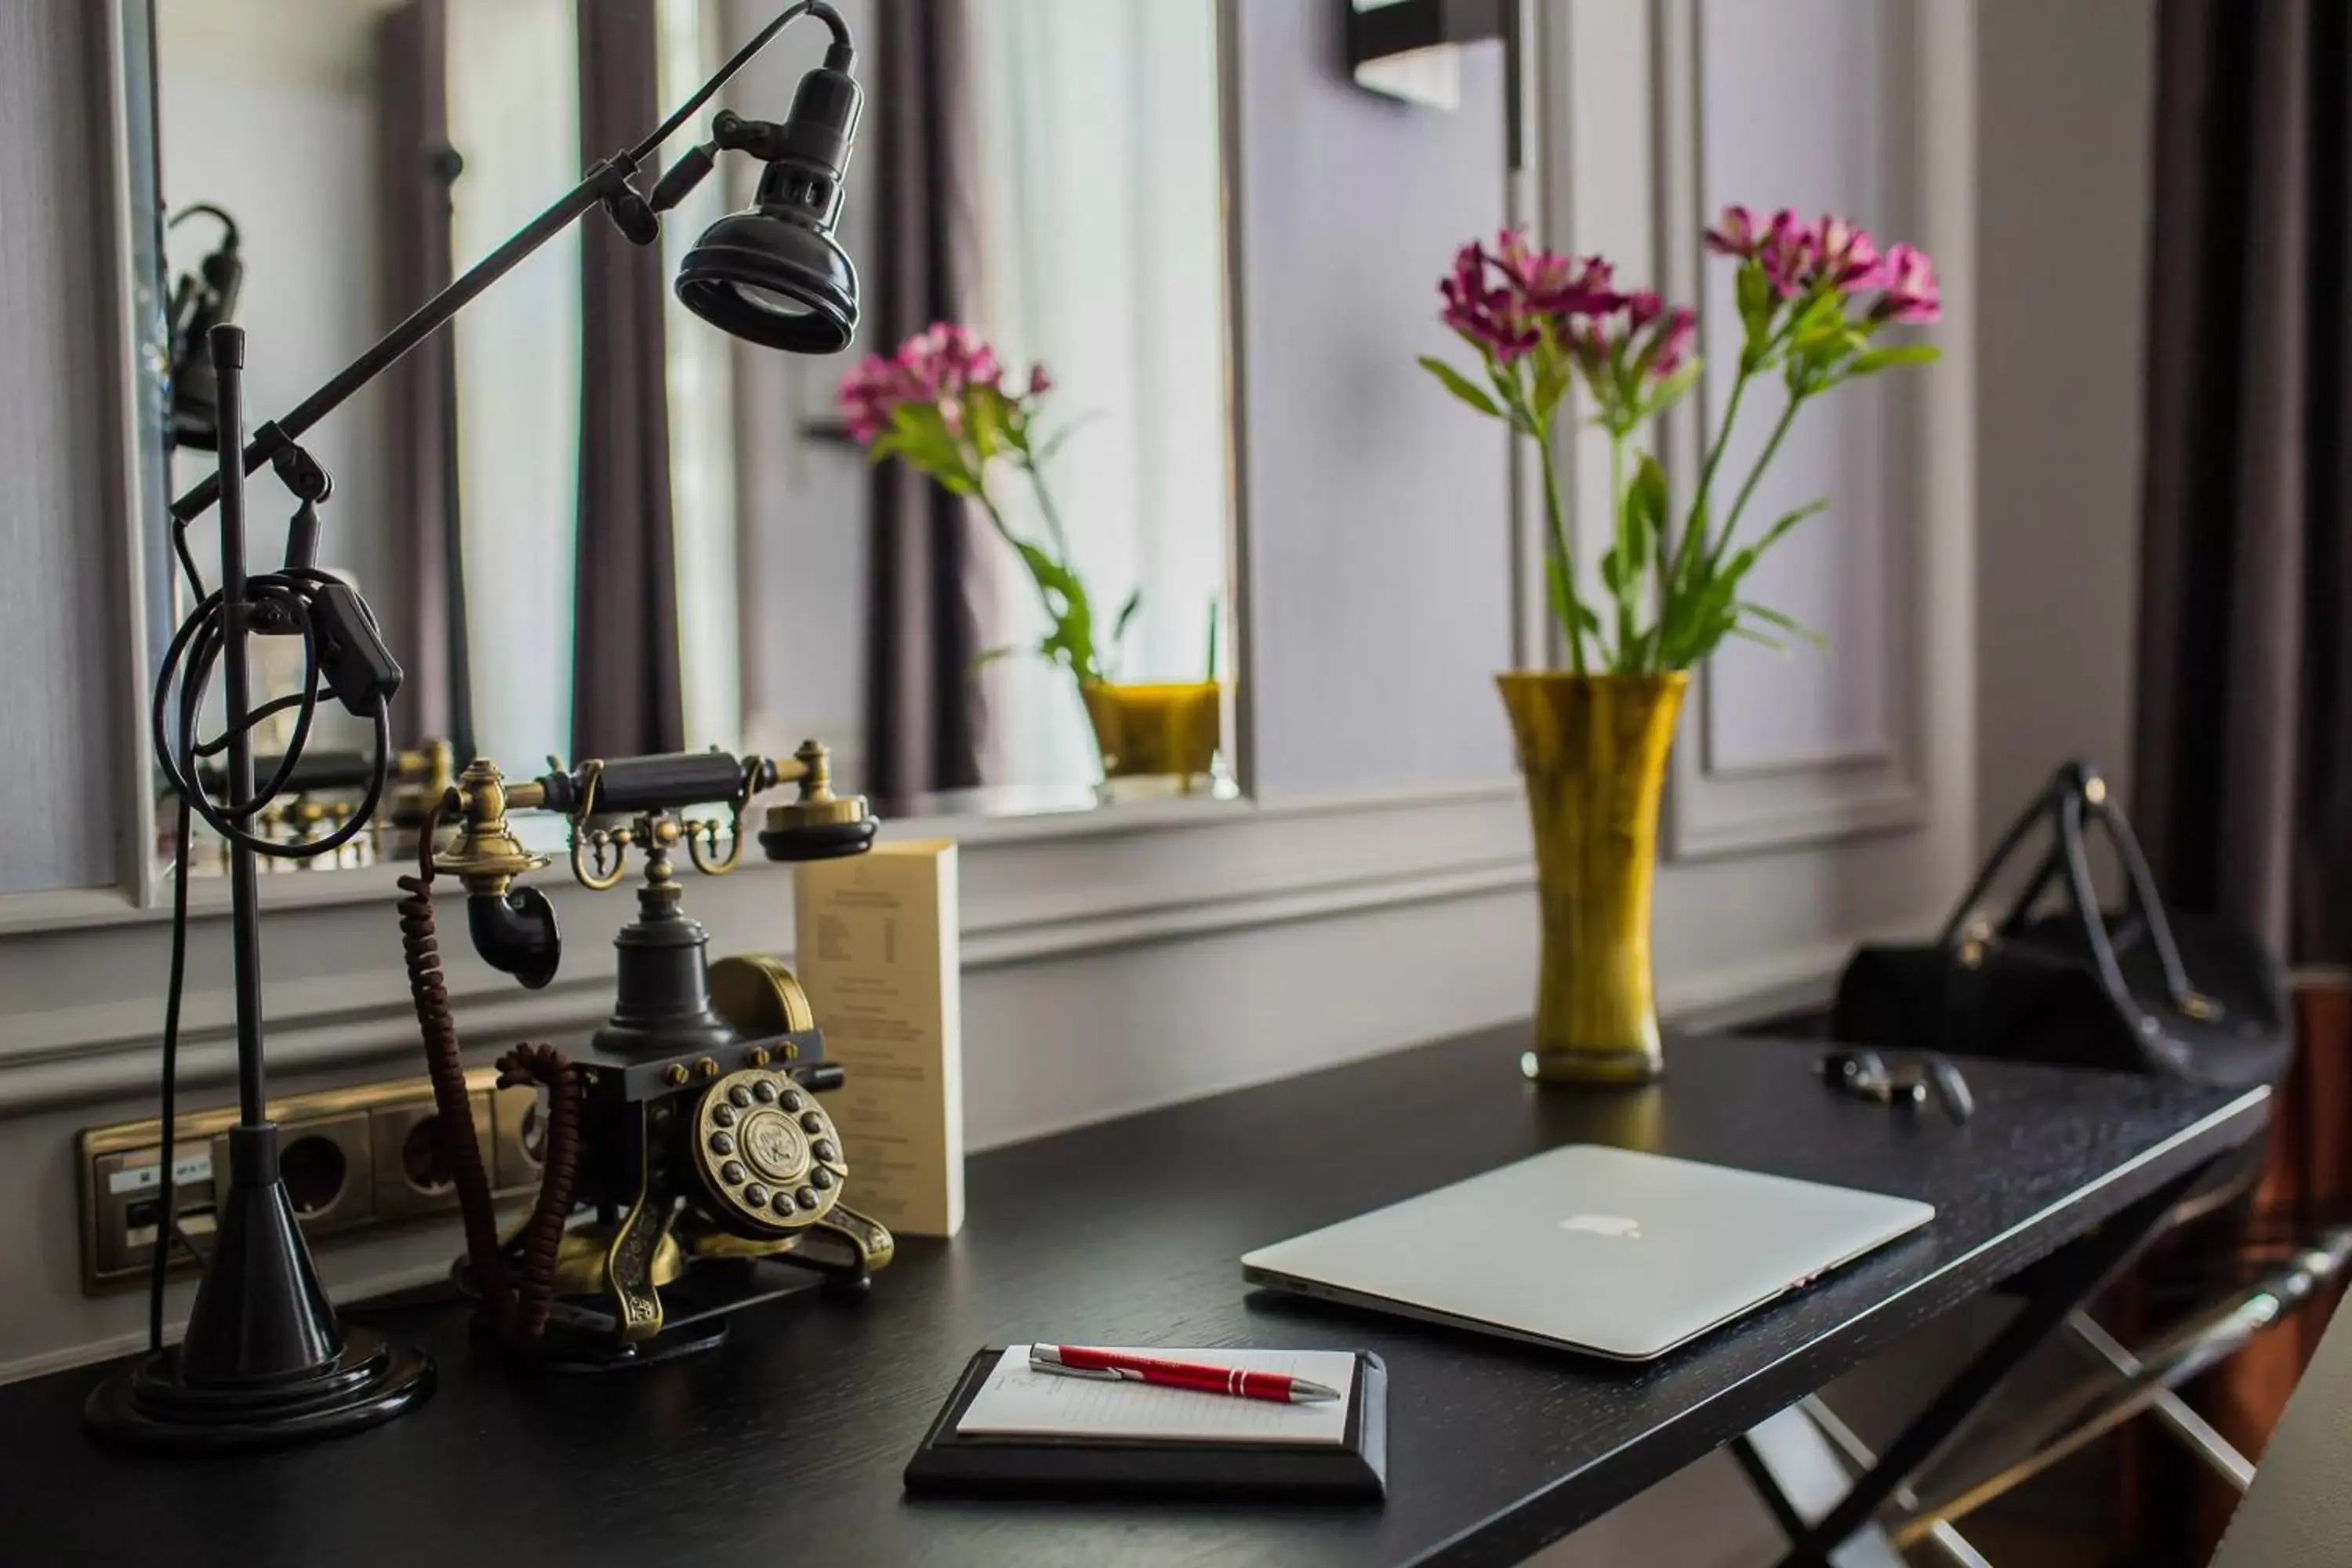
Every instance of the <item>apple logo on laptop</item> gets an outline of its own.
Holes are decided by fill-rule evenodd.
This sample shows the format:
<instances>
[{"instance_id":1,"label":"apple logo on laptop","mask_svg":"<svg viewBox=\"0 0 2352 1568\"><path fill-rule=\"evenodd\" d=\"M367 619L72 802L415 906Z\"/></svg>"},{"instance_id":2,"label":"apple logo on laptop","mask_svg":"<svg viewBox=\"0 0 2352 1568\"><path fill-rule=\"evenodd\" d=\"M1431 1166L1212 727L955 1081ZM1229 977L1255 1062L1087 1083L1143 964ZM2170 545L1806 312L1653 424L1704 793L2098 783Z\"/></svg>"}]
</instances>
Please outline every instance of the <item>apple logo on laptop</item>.
<instances>
[{"instance_id":1,"label":"apple logo on laptop","mask_svg":"<svg viewBox=\"0 0 2352 1568\"><path fill-rule=\"evenodd\" d=\"M1611 1237L1636 1240L1642 1238L1638 1221L1626 1216L1601 1215L1576 1215L1559 1222L1559 1228L1568 1232L1591 1234Z\"/></svg>"}]
</instances>

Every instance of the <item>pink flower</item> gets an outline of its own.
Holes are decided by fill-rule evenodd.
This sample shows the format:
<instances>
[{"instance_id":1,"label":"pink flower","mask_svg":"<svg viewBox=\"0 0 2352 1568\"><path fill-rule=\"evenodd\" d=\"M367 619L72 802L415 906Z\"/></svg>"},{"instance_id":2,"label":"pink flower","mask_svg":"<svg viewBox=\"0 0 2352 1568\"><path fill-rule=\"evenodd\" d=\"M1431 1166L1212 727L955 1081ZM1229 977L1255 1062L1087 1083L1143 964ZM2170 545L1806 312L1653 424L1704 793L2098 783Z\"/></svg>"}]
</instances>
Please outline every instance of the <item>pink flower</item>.
<instances>
[{"instance_id":1,"label":"pink flower","mask_svg":"<svg viewBox=\"0 0 2352 1568\"><path fill-rule=\"evenodd\" d=\"M878 355L870 357L849 372L839 387L839 402L852 438L861 445L870 445L888 425L891 411L903 399L895 363Z\"/></svg>"},{"instance_id":2,"label":"pink flower","mask_svg":"<svg viewBox=\"0 0 2352 1568\"><path fill-rule=\"evenodd\" d=\"M1791 210L1784 208L1775 213L1766 231L1758 238L1751 257L1762 268L1769 282L1782 298L1792 298L1804 291L1813 272L1817 237L1811 227L1797 218Z\"/></svg>"},{"instance_id":3,"label":"pink flower","mask_svg":"<svg viewBox=\"0 0 2352 1568\"><path fill-rule=\"evenodd\" d=\"M1050 390L1053 384L1045 368L1041 362L1032 366L1025 395L1030 398L1039 397Z\"/></svg>"},{"instance_id":4,"label":"pink flower","mask_svg":"<svg viewBox=\"0 0 2352 1568\"><path fill-rule=\"evenodd\" d=\"M1444 307L1440 316L1447 327L1506 364L1535 348L1539 340L1538 328L1510 289L1487 287L1487 272L1499 265L1475 240L1458 250L1452 273L1439 283Z\"/></svg>"},{"instance_id":5,"label":"pink flower","mask_svg":"<svg viewBox=\"0 0 2352 1568\"><path fill-rule=\"evenodd\" d=\"M1761 237L1749 210L1743 205L1732 205L1723 210L1717 227L1706 231L1706 247L1718 254L1751 260L1755 258Z\"/></svg>"},{"instance_id":6,"label":"pink flower","mask_svg":"<svg viewBox=\"0 0 2352 1568\"><path fill-rule=\"evenodd\" d=\"M1884 287L1885 274L1883 260L1874 238L1864 229L1844 218L1825 214L1814 232L1813 262L1814 281L1848 294Z\"/></svg>"},{"instance_id":7,"label":"pink flower","mask_svg":"<svg viewBox=\"0 0 2352 1568\"><path fill-rule=\"evenodd\" d=\"M1578 259L1534 249L1520 231L1507 230L1498 234L1493 252L1475 241L1457 251L1453 269L1440 283L1444 324L1504 364L1533 351L1541 341L1543 325L1549 321L1557 337L1567 337L1575 320L1614 310L1622 299L1613 289L1611 265L1596 256Z\"/></svg>"},{"instance_id":8,"label":"pink flower","mask_svg":"<svg viewBox=\"0 0 2352 1568\"><path fill-rule=\"evenodd\" d=\"M1613 267L1596 255L1575 260L1557 253L1532 251L1522 231L1509 230L1499 234L1494 265L1528 309L1559 318L1603 312L1613 308L1618 299L1612 289Z\"/></svg>"},{"instance_id":9,"label":"pink flower","mask_svg":"<svg viewBox=\"0 0 2352 1568\"><path fill-rule=\"evenodd\" d=\"M1906 244L1896 244L1889 249L1883 263L1882 295L1870 310L1871 320L1904 323L1928 323L1940 318L1940 287L1930 256Z\"/></svg>"},{"instance_id":10,"label":"pink flower","mask_svg":"<svg viewBox=\"0 0 2352 1568\"><path fill-rule=\"evenodd\" d=\"M852 370L839 385L839 402L853 439L868 446L887 428L900 406L917 405L934 407L950 430L961 435L967 401L973 390L983 388L1003 396L1004 374L992 348L970 326L939 321L908 338L890 359L874 355ZM1039 395L1052 384L1041 365L1030 371L1028 397Z\"/></svg>"},{"instance_id":11,"label":"pink flower","mask_svg":"<svg viewBox=\"0 0 2352 1568\"><path fill-rule=\"evenodd\" d=\"M1680 368L1684 357L1695 337L1697 322L1696 312L1688 307L1680 307L1672 311L1655 337L1656 349L1650 364L1651 374L1661 379L1671 375Z\"/></svg>"},{"instance_id":12,"label":"pink flower","mask_svg":"<svg viewBox=\"0 0 2352 1568\"><path fill-rule=\"evenodd\" d=\"M1618 305L1611 310L1586 317L1568 342L1587 376L1604 378L1623 355L1644 377L1661 381L1678 370L1696 331L1696 313L1688 308L1667 309L1656 292L1643 290L1618 297Z\"/></svg>"}]
</instances>

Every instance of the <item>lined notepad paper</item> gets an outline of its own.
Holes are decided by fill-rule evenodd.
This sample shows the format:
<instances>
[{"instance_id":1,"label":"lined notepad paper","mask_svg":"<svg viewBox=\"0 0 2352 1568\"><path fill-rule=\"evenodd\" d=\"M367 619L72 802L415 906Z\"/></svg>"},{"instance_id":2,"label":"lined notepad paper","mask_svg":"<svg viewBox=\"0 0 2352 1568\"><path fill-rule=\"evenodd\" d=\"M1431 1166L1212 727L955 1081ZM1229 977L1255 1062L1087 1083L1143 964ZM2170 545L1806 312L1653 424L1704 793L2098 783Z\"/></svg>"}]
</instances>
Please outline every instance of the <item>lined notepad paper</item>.
<instances>
[{"instance_id":1,"label":"lined notepad paper","mask_svg":"<svg viewBox=\"0 0 2352 1568\"><path fill-rule=\"evenodd\" d=\"M1290 1405L1125 1382L1117 1383L1034 1372L1028 1366L1029 1345L1009 1345L956 1426L962 1434L1159 1439L1174 1442L1259 1442L1339 1446L1343 1443L1353 1389L1356 1356L1349 1352L1101 1347L1129 1353L1300 1376L1346 1392L1339 1401Z\"/></svg>"}]
</instances>

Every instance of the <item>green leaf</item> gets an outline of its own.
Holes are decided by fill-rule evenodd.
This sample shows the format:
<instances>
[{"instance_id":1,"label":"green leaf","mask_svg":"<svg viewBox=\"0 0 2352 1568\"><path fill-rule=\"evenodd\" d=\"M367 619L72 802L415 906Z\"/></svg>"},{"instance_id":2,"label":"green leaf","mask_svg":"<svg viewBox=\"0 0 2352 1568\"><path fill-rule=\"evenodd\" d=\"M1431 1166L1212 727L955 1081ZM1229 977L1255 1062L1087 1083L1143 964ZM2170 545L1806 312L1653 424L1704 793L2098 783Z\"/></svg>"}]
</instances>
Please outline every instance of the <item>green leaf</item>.
<instances>
[{"instance_id":1,"label":"green leaf","mask_svg":"<svg viewBox=\"0 0 2352 1568\"><path fill-rule=\"evenodd\" d=\"M1669 505L1667 479L1653 455L1642 453L1629 487L1628 502L1629 525L1628 539L1631 571L1636 574L1652 557L1666 528Z\"/></svg>"},{"instance_id":2,"label":"green leaf","mask_svg":"<svg viewBox=\"0 0 2352 1568\"><path fill-rule=\"evenodd\" d=\"M1733 606L1740 614L1764 622L1790 636L1810 643L1819 650L1827 651L1827 640L1818 632L1785 614L1754 602L1739 601Z\"/></svg>"},{"instance_id":3,"label":"green leaf","mask_svg":"<svg viewBox=\"0 0 2352 1568\"><path fill-rule=\"evenodd\" d=\"M967 679L975 679L989 665L1003 658L1027 650L1013 645L1005 645L980 651L968 659L965 673Z\"/></svg>"},{"instance_id":4,"label":"green leaf","mask_svg":"<svg viewBox=\"0 0 2352 1568\"><path fill-rule=\"evenodd\" d=\"M1721 552L1729 545L1727 539L1718 544L1717 561L1711 564L1728 592L1761 555L1796 526L1810 518L1825 510L1830 504L1829 498L1820 498L1777 519L1756 542L1731 555L1727 561L1721 559Z\"/></svg>"},{"instance_id":5,"label":"green leaf","mask_svg":"<svg viewBox=\"0 0 2352 1568\"><path fill-rule=\"evenodd\" d=\"M1130 621L1139 609L1142 596L1141 587L1138 585L1123 603L1114 620L1112 634L1112 641L1115 647L1122 644Z\"/></svg>"},{"instance_id":6,"label":"green leaf","mask_svg":"<svg viewBox=\"0 0 2352 1568\"><path fill-rule=\"evenodd\" d=\"M1654 416L1674 404L1696 384L1704 367L1696 356L1677 367L1675 371L1654 385L1643 404L1642 416L1645 418Z\"/></svg>"},{"instance_id":7,"label":"green leaf","mask_svg":"<svg viewBox=\"0 0 2352 1568\"><path fill-rule=\"evenodd\" d=\"M1846 374L1854 377L1873 374L1888 368L1906 365L1921 365L1934 363L1940 358L1940 350L1931 344L1908 344L1873 350L1858 354L1846 368Z\"/></svg>"},{"instance_id":8,"label":"green leaf","mask_svg":"<svg viewBox=\"0 0 2352 1568\"><path fill-rule=\"evenodd\" d=\"M1844 298L1835 291L1825 289L1813 294L1801 304L1791 332L1792 342L1843 330L1846 321Z\"/></svg>"},{"instance_id":9,"label":"green leaf","mask_svg":"<svg viewBox=\"0 0 2352 1568\"><path fill-rule=\"evenodd\" d=\"M1082 679L1100 679L1101 670L1093 637L1093 624L1089 596L1080 578L1036 545L1016 539L1013 545L1034 580L1054 629L1039 643L1039 654L1066 667Z\"/></svg>"},{"instance_id":10,"label":"green leaf","mask_svg":"<svg viewBox=\"0 0 2352 1568\"><path fill-rule=\"evenodd\" d=\"M1541 343L1531 358L1534 365L1533 385L1528 400L1528 414L1532 423L1546 423L1557 409L1572 376L1572 357L1558 341L1550 322L1546 321L1540 325Z\"/></svg>"},{"instance_id":11,"label":"green leaf","mask_svg":"<svg viewBox=\"0 0 2352 1568\"><path fill-rule=\"evenodd\" d=\"M1032 457L1033 463L1041 466L1055 455L1074 433L1102 416L1100 410L1091 410L1076 416L1058 426L1035 446Z\"/></svg>"},{"instance_id":12,"label":"green leaf","mask_svg":"<svg viewBox=\"0 0 2352 1568\"><path fill-rule=\"evenodd\" d=\"M1770 336L1771 320L1778 301L1761 266L1749 260L1739 267L1737 277L1737 308L1744 327L1747 353L1760 362L1763 347Z\"/></svg>"},{"instance_id":13,"label":"green leaf","mask_svg":"<svg viewBox=\"0 0 2352 1568\"><path fill-rule=\"evenodd\" d=\"M1547 555L1549 596L1555 617L1564 632L1572 639L1580 635L1601 636L1601 624L1596 613L1575 595L1564 564L1556 555Z\"/></svg>"},{"instance_id":14,"label":"green leaf","mask_svg":"<svg viewBox=\"0 0 2352 1568\"><path fill-rule=\"evenodd\" d=\"M1581 606L1575 604L1570 586L1565 567L1555 555L1548 558L1548 588L1552 609L1556 618L1564 630L1575 627Z\"/></svg>"},{"instance_id":15,"label":"green leaf","mask_svg":"<svg viewBox=\"0 0 2352 1568\"><path fill-rule=\"evenodd\" d=\"M1454 368L1433 356L1420 356L1418 363L1443 384L1454 395L1475 410L1493 418L1501 419L1507 416L1496 402Z\"/></svg>"},{"instance_id":16,"label":"green leaf","mask_svg":"<svg viewBox=\"0 0 2352 1568\"><path fill-rule=\"evenodd\" d=\"M1786 644L1736 623L1727 628L1727 634L1767 647L1786 658L1790 652Z\"/></svg>"}]
</instances>

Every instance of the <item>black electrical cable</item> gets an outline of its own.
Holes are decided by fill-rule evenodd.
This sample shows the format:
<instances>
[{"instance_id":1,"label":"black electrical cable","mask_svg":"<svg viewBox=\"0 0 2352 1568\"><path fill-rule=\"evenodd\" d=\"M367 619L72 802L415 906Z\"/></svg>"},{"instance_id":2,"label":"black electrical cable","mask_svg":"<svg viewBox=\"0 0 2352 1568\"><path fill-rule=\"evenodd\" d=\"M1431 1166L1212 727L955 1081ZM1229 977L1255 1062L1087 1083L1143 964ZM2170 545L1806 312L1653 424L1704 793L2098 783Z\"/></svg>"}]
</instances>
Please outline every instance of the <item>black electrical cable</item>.
<instances>
[{"instance_id":1,"label":"black electrical cable","mask_svg":"<svg viewBox=\"0 0 2352 1568\"><path fill-rule=\"evenodd\" d=\"M161 1208L150 1268L149 1335L151 1351L162 1351L169 1258L175 1243L203 1260L178 1224L176 1165L176 1070L185 969L190 853L194 820L199 818L227 841L278 859L310 859L338 849L369 824L389 778L393 757L388 700L379 699L373 709L373 762L365 798L344 826L325 837L292 844L270 842L247 825L284 791L310 733L323 673L315 599L341 580L317 569L298 567L247 577L248 618L257 614L302 640L304 665L299 690L224 718L223 732L208 741L198 736L201 710L226 633L222 595L206 589L184 545L184 529L174 526L173 543L197 605L176 631L157 675L151 717L156 763L178 797L172 942L163 1031L160 1115ZM195 760L223 750L231 735L291 709L297 713L294 729L278 768L249 798L214 802L201 790ZM175 690L178 696L177 726L166 723Z\"/></svg>"},{"instance_id":2,"label":"black electrical cable","mask_svg":"<svg viewBox=\"0 0 2352 1568\"><path fill-rule=\"evenodd\" d=\"M166 225L167 229L175 229L188 218L201 215L212 216L223 226L223 245L228 248L236 248L239 242L239 228L233 216L218 205L200 202L189 205L171 216Z\"/></svg>"},{"instance_id":3,"label":"black electrical cable","mask_svg":"<svg viewBox=\"0 0 2352 1568\"><path fill-rule=\"evenodd\" d=\"M688 121L698 109L788 25L803 16L811 16L825 24L833 36L833 51L847 61L852 42L845 22L825 0L798 0L760 31L719 69L715 74L627 155L632 165L641 163Z\"/></svg>"}]
</instances>

